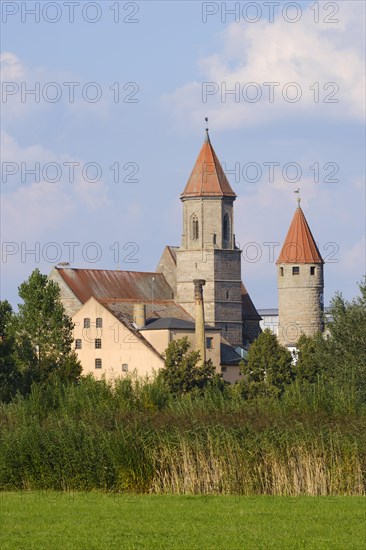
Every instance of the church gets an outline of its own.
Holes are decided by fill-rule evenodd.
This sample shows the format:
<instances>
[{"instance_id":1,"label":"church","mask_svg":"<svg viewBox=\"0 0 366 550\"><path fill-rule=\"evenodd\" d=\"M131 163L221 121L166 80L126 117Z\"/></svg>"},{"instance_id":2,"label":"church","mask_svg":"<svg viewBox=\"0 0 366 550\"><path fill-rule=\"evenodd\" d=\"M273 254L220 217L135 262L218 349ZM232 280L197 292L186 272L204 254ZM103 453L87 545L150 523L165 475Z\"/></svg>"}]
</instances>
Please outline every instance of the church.
<instances>
[{"instance_id":1,"label":"church","mask_svg":"<svg viewBox=\"0 0 366 550\"><path fill-rule=\"evenodd\" d=\"M252 301L241 278L241 251L235 242L234 223L234 203L236 196L221 166L206 129L204 142L187 183L180 197L183 211L181 246L165 246L155 272L139 272L116 270L75 269L71 267L55 266L48 277L60 285L62 304L74 323L74 345L85 374L91 373L99 380L103 375L108 381L132 372L139 376L150 375L164 365L164 351L172 340L187 337L193 348L200 352L201 362L210 358L225 380L232 383L240 379L240 363L246 356L248 347L261 332L260 323L262 319ZM310 335L322 329L323 309L323 261L301 208L300 200L277 262L279 299L279 313L278 336L280 342L292 349L302 332Z\"/></svg>"}]
</instances>

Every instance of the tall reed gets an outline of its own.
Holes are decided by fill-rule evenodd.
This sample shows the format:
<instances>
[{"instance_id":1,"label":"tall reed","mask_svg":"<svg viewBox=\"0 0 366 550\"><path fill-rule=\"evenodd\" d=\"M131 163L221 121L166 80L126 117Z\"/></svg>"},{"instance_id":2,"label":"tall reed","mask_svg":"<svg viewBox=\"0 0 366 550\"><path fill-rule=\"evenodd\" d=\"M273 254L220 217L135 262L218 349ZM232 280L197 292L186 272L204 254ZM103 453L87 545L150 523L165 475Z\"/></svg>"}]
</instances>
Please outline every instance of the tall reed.
<instances>
[{"instance_id":1,"label":"tall reed","mask_svg":"<svg viewBox=\"0 0 366 550\"><path fill-rule=\"evenodd\" d=\"M0 485L2 489L106 490L151 493L200 494L336 495L341 494L363 495L366 491L366 407L352 399L352 392L319 381L316 385L292 385L280 400L264 398L245 402L235 388L227 388L223 393L211 387L203 394L190 394L175 399L159 381L126 379L113 386L87 378L76 385L66 386L54 381L46 387L35 386L27 399L19 397L9 404L1 406Z\"/></svg>"}]
</instances>

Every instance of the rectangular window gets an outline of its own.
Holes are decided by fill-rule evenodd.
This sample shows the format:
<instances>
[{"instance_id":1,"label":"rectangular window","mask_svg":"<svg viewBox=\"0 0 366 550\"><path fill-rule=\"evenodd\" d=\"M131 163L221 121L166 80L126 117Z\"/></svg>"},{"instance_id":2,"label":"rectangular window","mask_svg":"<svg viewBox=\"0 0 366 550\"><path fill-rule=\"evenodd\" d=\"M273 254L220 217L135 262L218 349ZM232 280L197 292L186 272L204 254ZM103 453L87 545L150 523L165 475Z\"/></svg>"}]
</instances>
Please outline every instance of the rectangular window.
<instances>
[{"instance_id":1,"label":"rectangular window","mask_svg":"<svg viewBox=\"0 0 366 550\"><path fill-rule=\"evenodd\" d=\"M122 372L128 372L128 364L122 364Z\"/></svg>"},{"instance_id":2,"label":"rectangular window","mask_svg":"<svg viewBox=\"0 0 366 550\"><path fill-rule=\"evenodd\" d=\"M280 275L283 276L284 276L284 268L282 267L280 267Z\"/></svg>"},{"instance_id":3,"label":"rectangular window","mask_svg":"<svg viewBox=\"0 0 366 550\"><path fill-rule=\"evenodd\" d=\"M295 275L299 275L300 271L300 268L297 266L296 266L292 268L292 274Z\"/></svg>"},{"instance_id":4,"label":"rectangular window","mask_svg":"<svg viewBox=\"0 0 366 550\"><path fill-rule=\"evenodd\" d=\"M82 349L82 340L80 339L76 339L75 342L75 349Z\"/></svg>"},{"instance_id":5,"label":"rectangular window","mask_svg":"<svg viewBox=\"0 0 366 550\"><path fill-rule=\"evenodd\" d=\"M102 347L102 343L101 339L97 338L96 340L95 338L95 349L101 349Z\"/></svg>"},{"instance_id":6,"label":"rectangular window","mask_svg":"<svg viewBox=\"0 0 366 550\"><path fill-rule=\"evenodd\" d=\"M102 328L102 318L96 318L96 328Z\"/></svg>"},{"instance_id":7,"label":"rectangular window","mask_svg":"<svg viewBox=\"0 0 366 550\"><path fill-rule=\"evenodd\" d=\"M84 318L84 325L83 323L84 328L90 328L90 318Z\"/></svg>"},{"instance_id":8,"label":"rectangular window","mask_svg":"<svg viewBox=\"0 0 366 550\"><path fill-rule=\"evenodd\" d=\"M96 358L95 361L95 368L98 369L102 368L102 359L98 358Z\"/></svg>"},{"instance_id":9,"label":"rectangular window","mask_svg":"<svg viewBox=\"0 0 366 550\"><path fill-rule=\"evenodd\" d=\"M207 337L206 340L206 348L209 349L213 349L213 338L211 337Z\"/></svg>"},{"instance_id":10,"label":"rectangular window","mask_svg":"<svg viewBox=\"0 0 366 550\"><path fill-rule=\"evenodd\" d=\"M315 275L315 266L311 266L310 269L310 273L311 275Z\"/></svg>"}]
</instances>

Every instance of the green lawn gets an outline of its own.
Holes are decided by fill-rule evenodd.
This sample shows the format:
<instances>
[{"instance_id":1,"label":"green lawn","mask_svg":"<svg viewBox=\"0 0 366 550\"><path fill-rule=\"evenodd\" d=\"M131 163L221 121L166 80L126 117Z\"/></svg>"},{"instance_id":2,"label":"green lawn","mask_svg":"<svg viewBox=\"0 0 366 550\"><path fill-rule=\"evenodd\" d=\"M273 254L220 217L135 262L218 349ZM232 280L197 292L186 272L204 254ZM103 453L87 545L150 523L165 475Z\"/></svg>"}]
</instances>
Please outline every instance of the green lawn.
<instances>
[{"instance_id":1,"label":"green lawn","mask_svg":"<svg viewBox=\"0 0 366 550\"><path fill-rule=\"evenodd\" d=\"M293 498L261 496L255 497L215 496L134 496L92 493L65 493L47 492L11 493L0 493L1 511L1 550L15 549L58 550L85 549L89 550L118 549L215 549L294 549L298 548L354 550L366 548L366 499L359 497L297 497Z\"/></svg>"}]
</instances>

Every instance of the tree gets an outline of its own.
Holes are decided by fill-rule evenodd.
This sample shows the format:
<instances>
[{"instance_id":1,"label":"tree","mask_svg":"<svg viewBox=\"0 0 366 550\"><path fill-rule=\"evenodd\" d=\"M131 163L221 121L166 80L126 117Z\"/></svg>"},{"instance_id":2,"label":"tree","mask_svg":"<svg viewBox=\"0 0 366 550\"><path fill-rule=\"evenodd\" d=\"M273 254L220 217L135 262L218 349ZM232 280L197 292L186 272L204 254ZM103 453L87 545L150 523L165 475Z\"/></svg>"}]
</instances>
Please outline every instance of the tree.
<instances>
[{"instance_id":1,"label":"tree","mask_svg":"<svg viewBox=\"0 0 366 550\"><path fill-rule=\"evenodd\" d=\"M298 342L298 358L296 368L296 373L300 381L305 380L313 384L320 377L336 382L342 388L349 388L357 393L362 399L366 401L366 279L359 285L360 295L349 302L344 299L341 293L337 293L330 303L329 318L326 322L324 335L319 333L312 337L302 335Z\"/></svg>"},{"instance_id":2,"label":"tree","mask_svg":"<svg viewBox=\"0 0 366 550\"><path fill-rule=\"evenodd\" d=\"M241 383L244 396L250 398L258 395L277 396L283 393L285 386L293 381L294 377L294 370L292 364L292 355L286 348L279 344L277 337L268 329L265 329L252 344L249 349L247 363L241 365L241 372L245 377Z\"/></svg>"},{"instance_id":3,"label":"tree","mask_svg":"<svg viewBox=\"0 0 366 550\"><path fill-rule=\"evenodd\" d=\"M201 390L210 384L220 384L221 376L217 374L211 360L206 361L201 367L197 366L200 358L200 353L190 349L190 344L187 337L177 340L173 340L168 346L165 353L165 365L159 372L159 376L167 385L172 393L176 395L186 394L196 388Z\"/></svg>"},{"instance_id":4,"label":"tree","mask_svg":"<svg viewBox=\"0 0 366 550\"><path fill-rule=\"evenodd\" d=\"M333 378L343 385L351 385L364 400L366 400L366 278L359 284L360 296L355 297L351 302L345 300L341 293L337 293L330 303L330 319L326 324L326 334L323 342L319 349L324 366Z\"/></svg>"},{"instance_id":5,"label":"tree","mask_svg":"<svg viewBox=\"0 0 366 550\"><path fill-rule=\"evenodd\" d=\"M12 308L9 302L7 300L3 301L0 301L0 402L6 402L10 401L20 387L21 376L15 360L15 350L14 339L9 330L9 326L11 325L14 315Z\"/></svg>"},{"instance_id":6,"label":"tree","mask_svg":"<svg viewBox=\"0 0 366 550\"><path fill-rule=\"evenodd\" d=\"M2 301L0 301L0 338L5 338L7 331L7 327L13 316L13 312L11 304L6 300Z\"/></svg>"},{"instance_id":7,"label":"tree","mask_svg":"<svg viewBox=\"0 0 366 550\"><path fill-rule=\"evenodd\" d=\"M323 351L324 343L323 335L319 333L314 336L307 336L304 334L301 335L297 343L297 357L295 370L297 379L300 381L306 380L310 383L314 383L318 380L319 376L325 376L327 373L324 363Z\"/></svg>"},{"instance_id":8,"label":"tree","mask_svg":"<svg viewBox=\"0 0 366 550\"><path fill-rule=\"evenodd\" d=\"M35 269L26 282L22 283L19 288L19 295L24 303L19 305L19 311L11 323L11 330L15 345L15 356L18 367L22 375L24 391L27 392L33 382L44 382L54 375L65 381L73 381L78 379L81 373L81 367L76 354L71 348L73 340L73 324L70 318L66 315L60 299L60 291L59 286Z\"/></svg>"}]
</instances>

